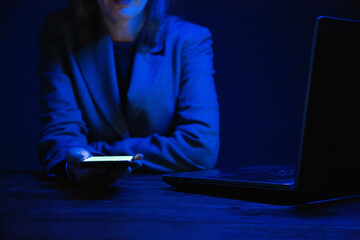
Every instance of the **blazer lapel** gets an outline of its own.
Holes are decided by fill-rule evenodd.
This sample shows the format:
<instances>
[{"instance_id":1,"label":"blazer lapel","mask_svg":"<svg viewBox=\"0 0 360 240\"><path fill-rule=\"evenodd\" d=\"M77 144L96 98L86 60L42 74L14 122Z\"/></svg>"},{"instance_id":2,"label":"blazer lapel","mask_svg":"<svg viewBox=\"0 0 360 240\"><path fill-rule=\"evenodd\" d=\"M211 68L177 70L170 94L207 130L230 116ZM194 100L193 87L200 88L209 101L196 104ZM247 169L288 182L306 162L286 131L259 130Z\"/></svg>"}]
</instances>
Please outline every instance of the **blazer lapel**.
<instances>
[{"instance_id":1,"label":"blazer lapel","mask_svg":"<svg viewBox=\"0 0 360 240\"><path fill-rule=\"evenodd\" d=\"M114 59L113 46L111 38L108 34L102 34L98 41L93 42L78 50L75 54L80 68L86 83L91 94L100 111L101 111L104 117L108 122L121 137L124 137L128 135L126 123L121 110L120 101L120 97L117 80Z\"/></svg>"},{"instance_id":2,"label":"blazer lapel","mask_svg":"<svg viewBox=\"0 0 360 240\"><path fill-rule=\"evenodd\" d=\"M139 116L139 115L146 105L146 100L148 96L151 92L151 88L157 79L161 65L164 55L165 45L165 41L161 38L159 38L156 44L152 48L147 50L143 50L141 45L138 45L134 60L133 69L131 77L130 84L127 96L126 116L127 122L129 127L131 127Z\"/></svg>"}]
</instances>

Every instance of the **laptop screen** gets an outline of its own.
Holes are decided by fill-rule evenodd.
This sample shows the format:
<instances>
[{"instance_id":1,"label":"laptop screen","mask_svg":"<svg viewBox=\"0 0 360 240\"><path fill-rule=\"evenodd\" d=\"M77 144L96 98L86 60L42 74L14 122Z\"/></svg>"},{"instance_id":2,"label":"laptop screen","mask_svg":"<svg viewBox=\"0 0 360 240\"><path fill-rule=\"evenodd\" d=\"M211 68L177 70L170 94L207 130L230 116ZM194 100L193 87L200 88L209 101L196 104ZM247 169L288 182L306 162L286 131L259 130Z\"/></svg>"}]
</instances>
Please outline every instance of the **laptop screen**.
<instances>
[{"instance_id":1,"label":"laptop screen","mask_svg":"<svg viewBox=\"0 0 360 240\"><path fill-rule=\"evenodd\" d=\"M341 194L345 192L359 191L360 187L360 46L360 22L326 17L319 17L316 24L311 67L309 75L309 81L303 128L302 143L300 150L301 154L298 169L298 180L297 184L299 192L308 192L324 194L332 192Z\"/></svg>"}]
</instances>

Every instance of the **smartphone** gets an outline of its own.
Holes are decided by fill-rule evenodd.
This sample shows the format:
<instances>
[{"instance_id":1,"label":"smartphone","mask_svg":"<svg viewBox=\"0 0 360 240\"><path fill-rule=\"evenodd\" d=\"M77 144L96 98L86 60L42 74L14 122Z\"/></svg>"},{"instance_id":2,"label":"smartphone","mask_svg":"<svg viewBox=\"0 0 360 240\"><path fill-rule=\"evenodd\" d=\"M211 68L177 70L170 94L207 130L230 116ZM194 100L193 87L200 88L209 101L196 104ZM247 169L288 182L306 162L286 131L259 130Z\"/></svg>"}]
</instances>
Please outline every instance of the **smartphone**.
<instances>
[{"instance_id":1,"label":"smartphone","mask_svg":"<svg viewBox=\"0 0 360 240\"><path fill-rule=\"evenodd\" d=\"M84 160L80 163L80 167L97 167L95 166L104 167L124 167L129 166L131 161L134 157L129 155L130 156L95 156L88 158Z\"/></svg>"}]
</instances>

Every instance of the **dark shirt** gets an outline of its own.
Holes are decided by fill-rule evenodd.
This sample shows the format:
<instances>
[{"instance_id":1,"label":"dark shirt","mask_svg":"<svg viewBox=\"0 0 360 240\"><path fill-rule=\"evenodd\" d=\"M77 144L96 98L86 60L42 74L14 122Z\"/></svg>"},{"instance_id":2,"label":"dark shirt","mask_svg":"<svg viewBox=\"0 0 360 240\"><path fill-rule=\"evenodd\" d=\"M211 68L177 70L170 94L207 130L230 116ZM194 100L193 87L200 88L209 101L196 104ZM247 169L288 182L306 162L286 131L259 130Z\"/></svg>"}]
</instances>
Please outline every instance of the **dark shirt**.
<instances>
[{"instance_id":1,"label":"dark shirt","mask_svg":"<svg viewBox=\"0 0 360 240\"><path fill-rule=\"evenodd\" d=\"M126 109L127 94L130 82L131 75L136 46L136 41L131 42L114 42L114 54L116 71L118 82L119 89L120 93L122 110L125 115Z\"/></svg>"}]
</instances>

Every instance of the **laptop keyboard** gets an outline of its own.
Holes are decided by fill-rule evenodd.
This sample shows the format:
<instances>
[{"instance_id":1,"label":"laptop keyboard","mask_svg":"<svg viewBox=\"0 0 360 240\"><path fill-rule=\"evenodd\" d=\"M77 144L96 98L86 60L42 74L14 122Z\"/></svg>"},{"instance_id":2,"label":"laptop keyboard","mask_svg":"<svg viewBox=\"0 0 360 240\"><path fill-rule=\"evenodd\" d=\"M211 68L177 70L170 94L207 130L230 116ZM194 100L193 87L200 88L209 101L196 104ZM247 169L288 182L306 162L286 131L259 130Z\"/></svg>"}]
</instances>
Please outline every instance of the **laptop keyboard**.
<instances>
[{"instance_id":1,"label":"laptop keyboard","mask_svg":"<svg viewBox=\"0 0 360 240\"><path fill-rule=\"evenodd\" d=\"M272 169L274 170L256 172L242 173L238 173L229 175L225 174L220 176L222 179L235 180L249 181L262 182L273 182L278 183L293 182L295 178L295 169Z\"/></svg>"}]
</instances>

